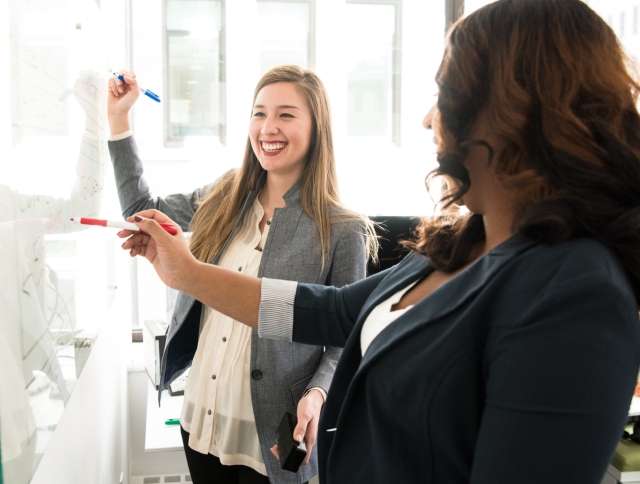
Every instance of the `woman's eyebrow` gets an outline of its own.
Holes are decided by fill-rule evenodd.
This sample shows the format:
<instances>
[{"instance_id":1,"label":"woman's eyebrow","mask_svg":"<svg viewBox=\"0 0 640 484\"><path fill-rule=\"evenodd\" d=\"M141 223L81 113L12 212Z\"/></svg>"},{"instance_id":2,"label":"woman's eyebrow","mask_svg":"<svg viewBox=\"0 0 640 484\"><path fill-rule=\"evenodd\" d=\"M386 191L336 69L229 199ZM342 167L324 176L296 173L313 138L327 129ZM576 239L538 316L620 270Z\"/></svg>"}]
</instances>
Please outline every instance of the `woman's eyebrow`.
<instances>
[{"instance_id":1,"label":"woman's eyebrow","mask_svg":"<svg viewBox=\"0 0 640 484\"><path fill-rule=\"evenodd\" d=\"M300 108L296 106L292 105L280 105L275 108L280 109L294 109L299 110ZM256 105L254 105L254 109L264 109L265 107L264 105L258 104Z\"/></svg>"}]
</instances>

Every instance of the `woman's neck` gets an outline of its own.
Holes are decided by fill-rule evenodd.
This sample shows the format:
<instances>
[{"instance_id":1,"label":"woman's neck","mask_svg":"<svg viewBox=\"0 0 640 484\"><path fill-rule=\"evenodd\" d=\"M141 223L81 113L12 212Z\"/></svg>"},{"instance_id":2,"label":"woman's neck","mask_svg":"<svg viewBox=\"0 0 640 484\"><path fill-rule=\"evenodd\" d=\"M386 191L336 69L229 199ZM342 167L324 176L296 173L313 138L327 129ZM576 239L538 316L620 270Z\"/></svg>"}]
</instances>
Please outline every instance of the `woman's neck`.
<instances>
[{"instance_id":1,"label":"woman's neck","mask_svg":"<svg viewBox=\"0 0 640 484\"><path fill-rule=\"evenodd\" d=\"M494 211L483 214L483 221L485 232L485 239L484 246L481 251L482 256L510 238L514 235L513 226L513 215L512 211L508 210L503 206L501 211Z\"/></svg>"},{"instance_id":2,"label":"woman's neck","mask_svg":"<svg viewBox=\"0 0 640 484\"><path fill-rule=\"evenodd\" d=\"M298 180L298 177L282 177L275 175L268 174L266 180L265 184L259 195L259 199L266 213L271 216L275 208L281 208L286 206L284 196Z\"/></svg>"}]
</instances>

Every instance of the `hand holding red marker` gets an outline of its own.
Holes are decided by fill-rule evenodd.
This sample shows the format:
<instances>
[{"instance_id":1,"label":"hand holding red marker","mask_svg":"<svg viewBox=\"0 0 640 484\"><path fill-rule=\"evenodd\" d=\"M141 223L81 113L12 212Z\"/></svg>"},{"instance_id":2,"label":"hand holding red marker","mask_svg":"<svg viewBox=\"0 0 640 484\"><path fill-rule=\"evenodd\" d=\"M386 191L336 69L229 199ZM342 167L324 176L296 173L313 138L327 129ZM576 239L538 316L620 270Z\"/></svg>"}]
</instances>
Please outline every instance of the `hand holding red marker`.
<instances>
[{"instance_id":1,"label":"hand holding red marker","mask_svg":"<svg viewBox=\"0 0 640 484\"><path fill-rule=\"evenodd\" d=\"M181 227L163 213L154 209L148 209L131 216L127 220L134 223L141 230L134 232L127 229L118 232L118 237L126 239L122 245L123 249L129 251L131 256L143 256L150 262L164 283L169 286L176 289L185 290L197 281L193 278L197 271L198 267L204 265L196 259L191 252L187 240L183 237ZM168 234L167 225L177 229L177 235L173 236Z\"/></svg>"}]
</instances>

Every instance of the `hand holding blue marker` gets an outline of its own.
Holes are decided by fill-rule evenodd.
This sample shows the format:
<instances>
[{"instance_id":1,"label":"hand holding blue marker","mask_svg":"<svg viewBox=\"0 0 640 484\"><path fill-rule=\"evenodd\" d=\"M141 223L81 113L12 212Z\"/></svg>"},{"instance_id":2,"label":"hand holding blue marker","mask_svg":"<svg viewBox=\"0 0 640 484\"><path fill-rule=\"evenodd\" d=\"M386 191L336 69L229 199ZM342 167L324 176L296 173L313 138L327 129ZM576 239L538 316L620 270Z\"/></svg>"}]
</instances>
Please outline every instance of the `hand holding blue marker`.
<instances>
[{"instance_id":1,"label":"hand holding blue marker","mask_svg":"<svg viewBox=\"0 0 640 484\"><path fill-rule=\"evenodd\" d=\"M160 97L152 91L151 90L140 87L140 91L145 95L151 99L157 102L161 102ZM126 84L126 83L125 79L123 75L116 72L112 72L113 76L118 80Z\"/></svg>"}]
</instances>

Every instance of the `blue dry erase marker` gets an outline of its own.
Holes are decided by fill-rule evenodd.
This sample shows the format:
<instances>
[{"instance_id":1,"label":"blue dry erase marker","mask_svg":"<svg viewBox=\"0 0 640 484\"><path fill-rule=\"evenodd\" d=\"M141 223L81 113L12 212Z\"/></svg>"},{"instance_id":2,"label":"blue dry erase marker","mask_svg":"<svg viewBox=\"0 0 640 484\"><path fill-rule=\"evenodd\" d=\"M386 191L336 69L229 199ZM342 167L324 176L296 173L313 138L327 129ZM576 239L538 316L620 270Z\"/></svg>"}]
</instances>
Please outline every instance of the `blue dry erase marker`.
<instances>
[{"instance_id":1,"label":"blue dry erase marker","mask_svg":"<svg viewBox=\"0 0 640 484\"><path fill-rule=\"evenodd\" d=\"M151 99L157 102L161 102L160 97L152 91L148 89L144 89L140 87L140 91L145 95ZM125 79L123 75L115 72L112 72L113 76L117 79L126 84L126 83Z\"/></svg>"}]
</instances>

